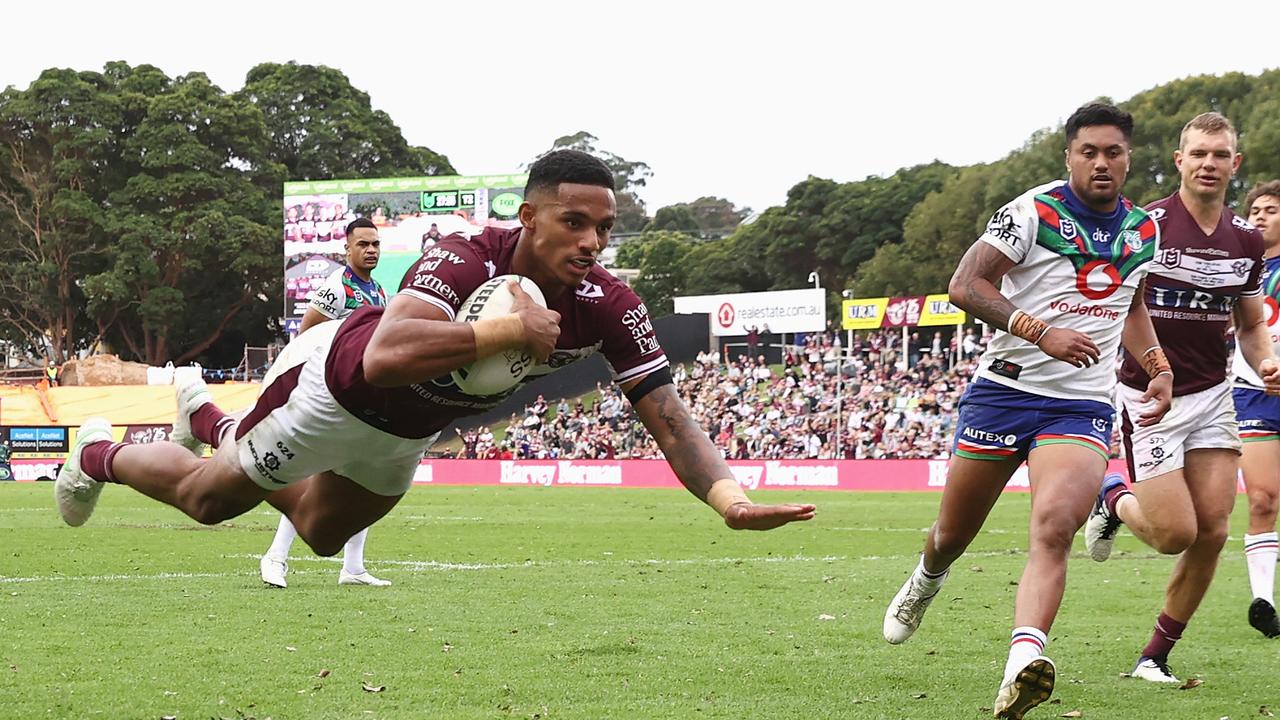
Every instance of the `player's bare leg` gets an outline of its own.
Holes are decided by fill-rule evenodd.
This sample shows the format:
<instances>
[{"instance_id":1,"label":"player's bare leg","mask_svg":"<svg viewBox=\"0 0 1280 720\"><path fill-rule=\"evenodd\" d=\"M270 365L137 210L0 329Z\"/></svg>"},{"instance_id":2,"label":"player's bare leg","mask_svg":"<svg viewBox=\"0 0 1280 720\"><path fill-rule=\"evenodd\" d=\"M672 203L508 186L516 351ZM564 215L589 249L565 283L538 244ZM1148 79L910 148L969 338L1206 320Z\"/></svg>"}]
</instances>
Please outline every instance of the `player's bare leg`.
<instances>
[{"instance_id":1,"label":"player's bare leg","mask_svg":"<svg viewBox=\"0 0 1280 720\"><path fill-rule=\"evenodd\" d=\"M126 445L116 452L111 463L111 471L116 481L159 501L177 508L201 524L214 524L240 515L259 504L272 493L252 482L239 468L233 443L225 443L210 460L196 459L184 447L171 443L152 443L144 445Z\"/></svg>"},{"instance_id":2,"label":"player's bare leg","mask_svg":"<svg viewBox=\"0 0 1280 720\"><path fill-rule=\"evenodd\" d=\"M1276 531L1277 510L1280 503L1280 442L1274 438L1264 441L1245 442L1240 463L1246 487L1249 506L1249 529L1243 540L1252 596L1248 617L1250 624L1267 637L1280 637L1280 622L1275 609L1274 582L1279 543Z\"/></svg>"},{"instance_id":3,"label":"player's bare leg","mask_svg":"<svg viewBox=\"0 0 1280 720\"><path fill-rule=\"evenodd\" d=\"M1075 534L1087 518L1097 492L1095 478L1100 478L1106 469L1106 461L1097 452L1077 445L1056 444L1039 446L1031 452L1028 461L1032 503L1029 533L1028 559L1018 587L1014 619L1015 625L1035 627L1047 634L1057 613L1064 592L1068 559Z\"/></svg>"},{"instance_id":4,"label":"player's bare leg","mask_svg":"<svg viewBox=\"0 0 1280 720\"><path fill-rule=\"evenodd\" d=\"M1072 444L1048 444L1033 448L1028 459L1032 509L1029 527L1028 557L1015 599L1014 626L1002 682L994 704L996 717L1022 717L1022 713L1046 701L1052 693L1056 671L1052 662L1043 655L1049 632L1060 606L1065 587L1068 559L1075 534L1088 517L1098 489L1092 478L1100 478L1106 470L1106 459L1093 449Z\"/></svg>"},{"instance_id":5,"label":"player's bare leg","mask_svg":"<svg viewBox=\"0 0 1280 720\"><path fill-rule=\"evenodd\" d=\"M1174 551L1187 540L1186 528L1174 524L1185 523L1186 508L1167 501L1180 499L1177 487L1169 476L1186 474L1182 485L1193 520L1192 530L1167 584L1164 607L1156 622L1155 629L1132 674L1137 678L1166 683L1179 682L1167 662L1169 653L1179 639L1211 584L1227 535L1229 517L1235 501L1237 453L1226 449L1199 449L1186 452L1184 471L1160 476L1139 483L1135 489L1144 493L1136 497L1122 498L1116 509L1126 522L1137 514L1132 510L1139 505L1148 528L1155 530L1150 537L1163 537L1169 544L1161 552ZM1144 486L1153 481L1164 481L1161 486L1168 488L1167 497L1157 499L1159 494ZM1159 524L1158 519L1169 519ZM1156 507L1147 504L1150 499Z\"/></svg>"},{"instance_id":6,"label":"player's bare leg","mask_svg":"<svg viewBox=\"0 0 1280 720\"><path fill-rule=\"evenodd\" d=\"M288 516L304 539L318 555L334 555L354 535L385 515L401 497L377 495L332 472L319 473L272 492L256 484L240 469L236 444L228 433L212 459L198 459L182 446L167 442L133 445L110 442L110 425L99 419L87 420L55 489L61 507L68 524L79 525L89 518L102 483L120 483L180 510L198 522L211 525L238 516L265 500ZM61 491L64 485L81 484L93 491L91 500L77 508L73 493Z\"/></svg>"},{"instance_id":7,"label":"player's bare leg","mask_svg":"<svg viewBox=\"0 0 1280 720\"><path fill-rule=\"evenodd\" d=\"M324 556L335 555L355 535L386 515L404 495L386 496L371 492L349 479L335 473L327 471L307 478L269 495L267 501L291 520L299 535L317 554Z\"/></svg>"},{"instance_id":8,"label":"player's bare leg","mask_svg":"<svg viewBox=\"0 0 1280 720\"><path fill-rule=\"evenodd\" d=\"M1135 483L1129 493L1124 494L1116 501L1116 513L1135 536L1162 554L1177 554L1183 552L1195 541L1197 534L1196 510L1184 467ZM1189 465L1191 452L1186 456Z\"/></svg>"},{"instance_id":9,"label":"player's bare leg","mask_svg":"<svg viewBox=\"0 0 1280 720\"><path fill-rule=\"evenodd\" d=\"M979 531L1012 474L1020 466L1021 459L979 460L955 456L951 460L937 518L929 531L921 560L888 607L884 620L883 632L886 640L894 645L905 642L916 630L933 598L940 589L952 563L962 555Z\"/></svg>"},{"instance_id":10,"label":"player's bare leg","mask_svg":"<svg viewBox=\"0 0 1280 720\"><path fill-rule=\"evenodd\" d=\"M1197 523L1197 532L1194 542L1189 545L1177 562L1167 590L1166 609L1174 618L1190 618L1199 606L1215 574L1219 556L1228 535L1228 526L1236 495L1236 464L1238 455L1232 451L1223 449L1189 450L1186 458L1189 490L1191 494Z\"/></svg>"}]
</instances>

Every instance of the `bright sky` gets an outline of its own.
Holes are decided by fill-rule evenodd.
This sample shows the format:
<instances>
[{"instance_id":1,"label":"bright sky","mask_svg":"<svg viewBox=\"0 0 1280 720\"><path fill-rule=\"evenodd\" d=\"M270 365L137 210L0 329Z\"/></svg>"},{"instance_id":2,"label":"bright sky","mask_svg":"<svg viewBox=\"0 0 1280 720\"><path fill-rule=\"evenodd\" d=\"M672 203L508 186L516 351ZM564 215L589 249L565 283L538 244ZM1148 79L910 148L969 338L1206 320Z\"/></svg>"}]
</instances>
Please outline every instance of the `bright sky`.
<instances>
[{"instance_id":1,"label":"bright sky","mask_svg":"<svg viewBox=\"0 0 1280 720\"><path fill-rule=\"evenodd\" d=\"M1121 2L849 2L809 0L723 2L493 1L483 2L310 2L110 3L73 1L8 3L2 12L8 32L0 46L0 84L24 88L47 66L99 70L107 60L155 64L171 75L202 70L226 91L239 89L249 68L263 61L292 61L338 67L400 126L408 140L443 153L465 174L510 173L549 147L554 138L584 129L599 137L599 148L651 165L653 176L642 194L651 212L664 205L713 194L757 210L784 203L787 189L811 174L847 182L937 158L957 165L997 159L1022 144L1034 130L1061 122L1075 107L1102 94L1121 101L1142 90L1188 75L1260 71L1280 64L1275 48L1280 4L1272 1L1218 5L1178 0Z\"/></svg>"}]
</instances>

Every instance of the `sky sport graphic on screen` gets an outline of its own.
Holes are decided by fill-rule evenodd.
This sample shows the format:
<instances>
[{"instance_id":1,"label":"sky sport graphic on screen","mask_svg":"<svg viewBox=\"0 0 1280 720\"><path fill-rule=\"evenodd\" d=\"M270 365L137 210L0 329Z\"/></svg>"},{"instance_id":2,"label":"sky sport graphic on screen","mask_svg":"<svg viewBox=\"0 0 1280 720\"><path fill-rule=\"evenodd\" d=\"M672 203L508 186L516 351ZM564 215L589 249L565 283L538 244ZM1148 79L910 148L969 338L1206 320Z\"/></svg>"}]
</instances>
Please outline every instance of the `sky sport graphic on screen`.
<instances>
[{"instance_id":1,"label":"sky sport graphic on screen","mask_svg":"<svg viewBox=\"0 0 1280 720\"><path fill-rule=\"evenodd\" d=\"M354 218L367 217L378 226L382 252L373 276L391 295L398 289L402 275L428 246L453 233L475 234L487 226L516 227L527 174L419 177L288 182L284 184L282 215L285 287L283 313L285 329L294 335L307 306L310 293L345 262L345 228Z\"/></svg>"}]
</instances>

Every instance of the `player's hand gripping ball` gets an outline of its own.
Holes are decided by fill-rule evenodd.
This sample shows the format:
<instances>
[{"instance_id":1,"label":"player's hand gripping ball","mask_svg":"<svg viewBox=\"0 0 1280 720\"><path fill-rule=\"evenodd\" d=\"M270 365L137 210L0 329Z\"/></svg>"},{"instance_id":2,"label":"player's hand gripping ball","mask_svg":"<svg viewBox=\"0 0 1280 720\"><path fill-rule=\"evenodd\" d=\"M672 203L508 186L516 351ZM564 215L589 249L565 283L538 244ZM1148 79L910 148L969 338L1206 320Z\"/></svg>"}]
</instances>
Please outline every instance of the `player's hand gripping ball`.
<instances>
[{"instance_id":1,"label":"player's hand gripping ball","mask_svg":"<svg viewBox=\"0 0 1280 720\"><path fill-rule=\"evenodd\" d=\"M456 386L465 394L475 396L490 396L504 393L519 384L536 361L523 347L502 351L453 371L452 378ZM547 307L543 293L531 279L512 274L494 277L479 286L463 303L457 316L458 322L474 322L511 314L515 299L507 283L518 281L521 288L541 307Z\"/></svg>"}]
</instances>

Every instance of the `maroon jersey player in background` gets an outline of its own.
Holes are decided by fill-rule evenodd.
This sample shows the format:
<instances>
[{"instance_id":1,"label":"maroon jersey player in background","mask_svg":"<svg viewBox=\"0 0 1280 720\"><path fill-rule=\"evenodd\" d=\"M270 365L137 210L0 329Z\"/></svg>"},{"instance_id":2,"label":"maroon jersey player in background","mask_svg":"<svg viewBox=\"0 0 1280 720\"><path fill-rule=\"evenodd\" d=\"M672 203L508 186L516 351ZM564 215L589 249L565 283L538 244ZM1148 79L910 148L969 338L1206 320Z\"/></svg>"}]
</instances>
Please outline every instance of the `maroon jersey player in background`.
<instances>
[{"instance_id":1,"label":"maroon jersey player in background","mask_svg":"<svg viewBox=\"0 0 1280 720\"><path fill-rule=\"evenodd\" d=\"M1185 125L1174 159L1181 176L1180 190L1148 207L1161 227L1160 244L1146 282L1146 305L1174 372L1173 408L1159 423L1142 427L1132 422L1141 412L1140 394L1146 374L1137 360L1127 352L1120 372L1121 428L1133 488L1127 489L1119 475L1107 478L1085 529L1086 545L1095 561L1107 559L1121 521L1140 539L1163 554L1180 554L1167 586L1164 607L1131 675L1154 682L1178 683L1167 663L1169 653L1207 592L1225 542L1236 493L1237 463L1241 449L1232 396L1224 334L1234 314L1237 339L1245 359L1272 392L1280 388L1280 372L1265 321L1260 279L1263 268L1263 241L1257 230L1225 207L1226 190L1240 163L1236 133L1228 119L1217 113L1203 113Z\"/></svg>"}]
</instances>

